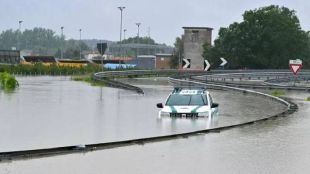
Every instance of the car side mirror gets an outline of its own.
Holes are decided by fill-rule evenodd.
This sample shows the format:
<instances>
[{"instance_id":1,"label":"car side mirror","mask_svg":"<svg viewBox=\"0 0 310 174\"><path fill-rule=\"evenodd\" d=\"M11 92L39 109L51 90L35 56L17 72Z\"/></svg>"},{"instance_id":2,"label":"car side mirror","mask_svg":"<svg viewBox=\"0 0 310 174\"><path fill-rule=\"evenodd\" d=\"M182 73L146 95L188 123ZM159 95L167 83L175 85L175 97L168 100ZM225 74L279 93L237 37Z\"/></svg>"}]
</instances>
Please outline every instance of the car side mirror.
<instances>
[{"instance_id":1,"label":"car side mirror","mask_svg":"<svg viewBox=\"0 0 310 174\"><path fill-rule=\"evenodd\" d=\"M216 108L220 105L217 103L213 103L211 106L211 108Z\"/></svg>"},{"instance_id":2,"label":"car side mirror","mask_svg":"<svg viewBox=\"0 0 310 174\"><path fill-rule=\"evenodd\" d=\"M157 108L163 108L163 104L162 103L158 103L157 106Z\"/></svg>"}]
</instances>

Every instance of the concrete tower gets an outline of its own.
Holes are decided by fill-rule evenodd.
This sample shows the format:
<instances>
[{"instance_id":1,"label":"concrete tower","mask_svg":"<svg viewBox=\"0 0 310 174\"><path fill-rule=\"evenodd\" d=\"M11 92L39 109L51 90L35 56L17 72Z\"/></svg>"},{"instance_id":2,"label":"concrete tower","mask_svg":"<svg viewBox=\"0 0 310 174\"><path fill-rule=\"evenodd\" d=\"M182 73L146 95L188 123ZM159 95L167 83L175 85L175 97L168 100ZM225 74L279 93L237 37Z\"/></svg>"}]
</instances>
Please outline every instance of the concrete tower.
<instances>
[{"instance_id":1,"label":"concrete tower","mask_svg":"<svg viewBox=\"0 0 310 174\"><path fill-rule=\"evenodd\" d=\"M183 27L184 31L183 40L184 54L184 58L189 59L191 59L191 65L190 69L198 69L202 70L204 67L204 58L202 57L203 51L203 45L208 42L211 46L212 30L214 29L207 27Z\"/></svg>"}]
</instances>

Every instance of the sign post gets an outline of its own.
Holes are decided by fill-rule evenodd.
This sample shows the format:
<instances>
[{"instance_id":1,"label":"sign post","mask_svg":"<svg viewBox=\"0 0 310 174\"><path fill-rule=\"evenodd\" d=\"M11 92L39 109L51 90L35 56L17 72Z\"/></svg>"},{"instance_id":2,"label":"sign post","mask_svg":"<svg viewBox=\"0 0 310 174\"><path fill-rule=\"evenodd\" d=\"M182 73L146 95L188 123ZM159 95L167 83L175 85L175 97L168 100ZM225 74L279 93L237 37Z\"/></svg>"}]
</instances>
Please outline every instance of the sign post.
<instances>
[{"instance_id":1,"label":"sign post","mask_svg":"<svg viewBox=\"0 0 310 174\"><path fill-rule=\"evenodd\" d=\"M302 66L302 60L298 59L295 60L289 60L289 65L291 69L291 70L293 73L295 77L294 83L294 87L297 79L298 73Z\"/></svg>"}]
</instances>

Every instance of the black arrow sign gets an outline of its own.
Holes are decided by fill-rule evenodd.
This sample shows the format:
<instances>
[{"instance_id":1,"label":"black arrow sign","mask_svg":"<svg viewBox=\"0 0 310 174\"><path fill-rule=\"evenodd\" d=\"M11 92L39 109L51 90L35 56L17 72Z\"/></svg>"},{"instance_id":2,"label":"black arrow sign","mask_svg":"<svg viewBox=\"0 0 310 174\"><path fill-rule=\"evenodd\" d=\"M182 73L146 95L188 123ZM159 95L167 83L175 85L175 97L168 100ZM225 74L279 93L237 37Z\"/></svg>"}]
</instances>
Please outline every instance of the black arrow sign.
<instances>
[{"instance_id":1,"label":"black arrow sign","mask_svg":"<svg viewBox=\"0 0 310 174\"><path fill-rule=\"evenodd\" d=\"M204 70L206 71L210 71L210 65L207 59L206 61L205 59L204 64Z\"/></svg>"},{"instance_id":2,"label":"black arrow sign","mask_svg":"<svg viewBox=\"0 0 310 174\"><path fill-rule=\"evenodd\" d=\"M182 62L182 67L183 69L190 68L190 65L191 59L183 59Z\"/></svg>"}]
</instances>

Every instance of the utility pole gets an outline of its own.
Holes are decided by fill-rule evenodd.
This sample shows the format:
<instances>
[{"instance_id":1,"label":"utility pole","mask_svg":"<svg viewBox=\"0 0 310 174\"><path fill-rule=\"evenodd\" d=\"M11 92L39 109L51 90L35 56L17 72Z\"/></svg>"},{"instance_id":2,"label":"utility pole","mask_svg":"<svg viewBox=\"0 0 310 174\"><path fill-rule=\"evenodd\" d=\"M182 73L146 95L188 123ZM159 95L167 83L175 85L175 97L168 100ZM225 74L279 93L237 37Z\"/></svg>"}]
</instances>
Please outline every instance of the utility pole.
<instances>
[{"instance_id":1,"label":"utility pole","mask_svg":"<svg viewBox=\"0 0 310 174\"><path fill-rule=\"evenodd\" d=\"M62 38L63 40L63 31L64 27L62 25L61 28L61 59L63 59L63 45L64 47L63 43Z\"/></svg>"},{"instance_id":2,"label":"utility pole","mask_svg":"<svg viewBox=\"0 0 310 174\"><path fill-rule=\"evenodd\" d=\"M136 57L138 58L139 52L139 30L141 23L139 22L140 23L136 23L137 27L138 27L137 38L137 52L136 55L137 53Z\"/></svg>"},{"instance_id":3,"label":"utility pole","mask_svg":"<svg viewBox=\"0 0 310 174\"><path fill-rule=\"evenodd\" d=\"M82 44L81 39L81 35L82 29L79 29L80 39L80 61L82 57L82 47L81 49Z\"/></svg>"},{"instance_id":4,"label":"utility pole","mask_svg":"<svg viewBox=\"0 0 310 174\"><path fill-rule=\"evenodd\" d=\"M124 6L121 6L117 8L119 9L121 13L120 26L120 48L119 51L121 55L122 53L122 26L123 14L123 10L126 8Z\"/></svg>"}]
</instances>

